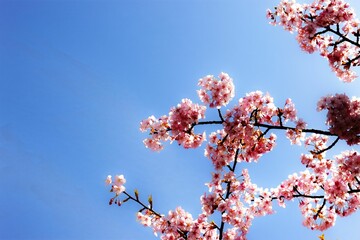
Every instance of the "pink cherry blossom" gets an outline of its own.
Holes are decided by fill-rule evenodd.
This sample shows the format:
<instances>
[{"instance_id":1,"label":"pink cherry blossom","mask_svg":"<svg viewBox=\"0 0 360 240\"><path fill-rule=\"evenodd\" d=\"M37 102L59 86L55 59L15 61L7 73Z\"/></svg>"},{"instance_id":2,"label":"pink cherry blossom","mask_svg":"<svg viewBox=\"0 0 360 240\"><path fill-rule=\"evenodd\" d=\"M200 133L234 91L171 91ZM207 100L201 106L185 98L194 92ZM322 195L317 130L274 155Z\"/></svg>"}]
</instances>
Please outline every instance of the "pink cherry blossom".
<instances>
[{"instance_id":1,"label":"pink cherry blossom","mask_svg":"<svg viewBox=\"0 0 360 240\"><path fill-rule=\"evenodd\" d=\"M192 129L194 124L198 123L199 119L205 118L205 113L206 107L201 105L195 104L189 99L183 99L180 104L170 110L169 116L164 115L158 119L152 116L140 122L140 129L142 132L149 131L150 137L145 139L143 142L147 148L149 148L155 151L159 151L163 149L163 145L162 142L169 141L176 141L185 148L198 148L206 138L205 132L199 134L195 134Z\"/></svg>"},{"instance_id":2,"label":"pink cherry blossom","mask_svg":"<svg viewBox=\"0 0 360 240\"><path fill-rule=\"evenodd\" d=\"M108 175L105 181L106 184L108 185L112 183L112 176L110 175Z\"/></svg>"},{"instance_id":3,"label":"pink cherry blossom","mask_svg":"<svg viewBox=\"0 0 360 240\"><path fill-rule=\"evenodd\" d=\"M201 211L197 218L179 206L165 214L161 214L154 210L152 197L148 197L148 202L144 202L136 189L133 196L125 191L126 178L122 175L117 175L113 180L110 175L105 179L106 184L112 184L111 190L116 195L109 201L120 206L130 200L141 206L136 219L144 226L152 228L154 234L162 239L234 239L245 240L254 218L276 213L272 203L277 202L279 206L285 208L288 201L298 200L300 211L303 217L303 225L313 230L323 231L335 225L337 216L348 216L359 209L360 201L360 154L354 150L349 150L328 158L328 151L336 145L338 141L344 140L349 146L360 144L360 99L342 94L329 95L320 99L317 105L318 111L327 111L326 122L329 130L307 128L307 123L297 116L295 105L290 98L286 99L283 107L276 106L270 94L257 91L247 93L233 107L226 110L221 109L233 98L234 90L232 79L225 73L221 73L218 80L209 75L199 80L201 88L198 92L200 99L211 108L217 108L218 120L205 121L206 106L194 103L189 99L184 99L170 110L169 114L158 118L152 116L140 122L140 130L149 134L144 143L146 147L156 151L162 150L164 141L176 142L185 149L198 147L209 137L203 154L212 164L211 179L205 184L208 191L200 196ZM329 61L336 74L351 74L343 63L354 54L353 46L348 43L337 43L336 47L332 48L333 37L322 36L321 27L329 31L330 25L339 24L344 32L357 30L358 23L353 19L354 15L347 4L340 0L318 0L311 4L302 5L295 2L283 0L274 13L268 11L268 17L282 25L289 31L298 32L298 40L302 48L309 52L319 50ZM304 145L304 150L299 159L305 170L291 174L274 188L264 188L253 182L244 164L258 161L262 156L275 148L277 137L274 131L282 131L292 144ZM214 125L212 131L208 136L204 133L197 133L199 125ZM212 221L215 214L220 222ZM349 80L350 76L340 77Z\"/></svg>"},{"instance_id":4,"label":"pink cherry blossom","mask_svg":"<svg viewBox=\"0 0 360 240\"><path fill-rule=\"evenodd\" d=\"M330 132L337 135L340 139L344 139L349 145L360 144L360 99L356 98L351 99L344 94L337 94L335 95L331 95L321 98L318 104L318 111L324 110L328 110L326 124L330 126Z\"/></svg>"},{"instance_id":5,"label":"pink cherry blossom","mask_svg":"<svg viewBox=\"0 0 360 240\"><path fill-rule=\"evenodd\" d=\"M322 56L328 59L331 69L336 73L337 77L346 82L351 82L358 76L349 68L359 65L359 56L360 45L356 35L359 31L359 21L355 18L355 14L348 4L341 0L333 0L329 1L319 0L315 0L310 4L300 4L293 0L283 0L275 9L275 11L268 10L266 16L271 20L271 24L283 26L285 30L297 33L297 40L302 50L311 53L319 51Z\"/></svg>"},{"instance_id":6,"label":"pink cherry blossom","mask_svg":"<svg viewBox=\"0 0 360 240\"><path fill-rule=\"evenodd\" d=\"M200 119L205 118L205 113L206 107L204 106L192 103L192 101L188 99L183 99L182 102L175 107L172 108L169 114L169 122L171 130L171 139L176 141L185 148L196 148L200 146L206 137L205 133L199 134L194 134L192 128L194 124L198 123Z\"/></svg>"},{"instance_id":7,"label":"pink cherry blossom","mask_svg":"<svg viewBox=\"0 0 360 240\"><path fill-rule=\"evenodd\" d=\"M198 92L199 97L202 102L209 105L212 108L219 108L222 106L226 106L234 96L235 88L233 84L233 80L229 77L230 76L226 73L221 72L219 76L219 81L214 76L210 75L200 79L198 85L202 87Z\"/></svg>"},{"instance_id":8,"label":"pink cherry blossom","mask_svg":"<svg viewBox=\"0 0 360 240\"><path fill-rule=\"evenodd\" d=\"M105 182L108 184L113 184L111 190L113 192L118 196L119 195L127 189L123 186L126 182L126 180L123 175L116 175L113 181L111 175L108 175L108 176Z\"/></svg>"},{"instance_id":9,"label":"pink cherry blossom","mask_svg":"<svg viewBox=\"0 0 360 240\"><path fill-rule=\"evenodd\" d=\"M149 133L151 137L145 139L143 142L146 147L151 149L155 151L159 151L163 149L163 145L162 145L161 141L166 141L170 139L169 130L170 128L168 116L165 115L157 119L153 116L152 116L140 122L140 130L143 132L149 131Z\"/></svg>"}]
</instances>

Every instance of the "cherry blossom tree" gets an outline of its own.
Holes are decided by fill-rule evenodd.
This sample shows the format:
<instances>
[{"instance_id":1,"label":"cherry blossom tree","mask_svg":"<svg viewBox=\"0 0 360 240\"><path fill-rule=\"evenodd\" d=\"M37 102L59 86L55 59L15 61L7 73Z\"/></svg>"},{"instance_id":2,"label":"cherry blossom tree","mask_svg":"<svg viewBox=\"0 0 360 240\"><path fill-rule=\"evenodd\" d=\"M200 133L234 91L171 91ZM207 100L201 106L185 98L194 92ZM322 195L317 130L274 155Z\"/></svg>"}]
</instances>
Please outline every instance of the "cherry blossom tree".
<instances>
[{"instance_id":1,"label":"cherry blossom tree","mask_svg":"<svg viewBox=\"0 0 360 240\"><path fill-rule=\"evenodd\" d=\"M169 114L159 117L152 116L140 122L140 130L149 134L144 143L147 148L160 152L164 147L163 142L175 142L184 149L205 147L205 156L213 165L212 177L206 184L209 191L200 197L202 213L195 217L180 207L163 214L154 209L152 196L145 201L136 189L133 193L126 191L124 175L118 175L113 178L109 175L106 180L115 195L110 199L109 204L121 205L131 200L140 206L136 217L142 225L152 228L155 234L164 239L245 239L254 218L274 213L274 203L285 208L289 201L297 199L303 219L303 225L311 229L323 231L335 225L336 218L348 216L358 210L360 203L360 153L353 148L360 145L360 98L339 94L324 96L317 103L317 111L327 111L325 123L327 130L314 129L298 116L295 106L289 97L282 106L276 106L272 97L259 91L251 92L240 98L233 108L224 109L234 97L235 87L232 79L227 73L220 73L218 77L210 75L200 78L198 95L202 104L194 103L189 99L184 99L170 110ZM285 30L295 33L301 49L309 53L319 51L320 55L327 59L331 68L341 81L350 82L357 78L353 68L359 65L360 51L360 27L353 11L348 4L341 0L316 0L310 4L300 4L290 0L284 0L273 10L267 10L267 16L273 25L282 25ZM257 162L265 154L274 149L277 137L276 133L283 132L291 144L304 145L306 150L299 158L307 170L292 174L277 186L269 189L260 187L253 183L247 169L239 167L238 162ZM344 142L353 149L329 157L325 154L340 141ZM207 108L216 109L219 118L212 120L205 120ZM209 134L196 130L199 125L211 125L218 128ZM211 218L215 214L221 215L221 220L217 223Z\"/></svg>"}]
</instances>

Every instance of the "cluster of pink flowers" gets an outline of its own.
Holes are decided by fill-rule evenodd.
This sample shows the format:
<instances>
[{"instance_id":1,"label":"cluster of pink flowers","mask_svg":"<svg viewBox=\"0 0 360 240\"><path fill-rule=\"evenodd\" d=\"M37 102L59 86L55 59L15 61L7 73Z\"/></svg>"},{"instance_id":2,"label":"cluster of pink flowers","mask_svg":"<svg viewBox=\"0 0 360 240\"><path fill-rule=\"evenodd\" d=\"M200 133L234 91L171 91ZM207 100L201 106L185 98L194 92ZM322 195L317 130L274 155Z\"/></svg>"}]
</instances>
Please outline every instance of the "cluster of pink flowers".
<instances>
[{"instance_id":1,"label":"cluster of pink flowers","mask_svg":"<svg viewBox=\"0 0 360 240\"><path fill-rule=\"evenodd\" d=\"M330 132L337 135L340 139L344 139L349 145L360 144L360 99L358 98L349 99L348 95L342 94L335 94L337 95L328 96L321 98L318 104L318 111L324 110L324 109L328 110L327 115L327 119L326 123L330 126Z\"/></svg>"},{"instance_id":2,"label":"cluster of pink flowers","mask_svg":"<svg viewBox=\"0 0 360 240\"><path fill-rule=\"evenodd\" d=\"M113 176L109 175L108 176L105 182L106 182L107 185L112 184L112 186L111 191L115 193L117 197L119 195L126 190L126 189L124 185L126 182L126 180L123 175L116 175L114 180L113 182L112 177Z\"/></svg>"},{"instance_id":3,"label":"cluster of pink flowers","mask_svg":"<svg viewBox=\"0 0 360 240\"><path fill-rule=\"evenodd\" d=\"M287 99L284 107L281 111L281 113L284 119L284 123L288 122L286 121L291 121L295 123L295 129L287 129L286 132L286 137L290 140L291 144L294 144L301 145L301 143L304 139L305 137L305 133L301 131L306 128L307 123L302 119L298 119L297 116L297 112L294 104L291 99Z\"/></svg>"},{"instance_id":4,"label":"cluster of pink flowers","mask_svg":"<svg viewBox=\"0 0 360 240\"><path fill-rule=\"evenodd\" d=\"M305 146L310 146L311 144L316 151L320 151L326 148L326 145L329 139L328 136L326 136L318 134L313 133L305 139L304 144L305 142Z\"/></svg>"},{"instance_id":5,"label":"cluster of pink flowers","mask_svg":"<svg viewBox=\"0 0 360 240\"><path fill-rule=\"evenodd\" d=\"M209 136L209 142L206 147L205 152L205 156L209 158L212 162L212 163L216 170L220 170L234 160L236 149L229 146L226 146L226 144L218 144L220 143L225 139L226 133L224 130L219 130L216 132L212 132Z\"/></svg>"},{"instance_id":6,"label":"cluster of pink flowers","mask_svg":"<svg viewBox=\"0 0 360 240\"><path fill-rule=\"evenodd\" d=\"M354 11L350 8L349 4L341 0L316 0L311 4L301 4L297 3L293 0L284 0L276 7L274 12L267 10L267 17L271 19L271 23L275 25L278 24L283 26L285 30L292 32L297 32L297 40L301 48L308 53L312 53L318 50L322 56L328 59L330 67L337 75L340 79L346 82L351 82L357 77L355 72L351 71L350 66L359 66L359 56L360 45L358 40L359 28L359 22L355 17Z\"/></svg>"},{"instance_id":7,"label":"cluster of pink flowers","mask_svg":"<svg viewBox=\"0 0 360 240\"><path fill-rule=\"evenodd\" d=\"M148 201L150 206L141 203L137 190L134 197L126 193L124 185L126 181L123 175L117 175L113 183L111 176L106 179L106 184L111 184L115 197L110 200L121 205L121 201L117 199L122 192L128 197L122 202L132 199L143 207L137 214L138 221L144 226L151 227L156 235L160 234L162 239L232 239L245 240L253 219L274 213L273 202L277 201L280 207L286 207L286 202L299 198L299 208L304 218L303 225L311 229L323 231L333 226L337 216L348 216L360 207L360 154L355 151L346 151L332 159L326 157L326 152L336 144L339 139L345 140L348 145L360 144L360 98L349 99L345 94L323 97L318 103L318 110L328 110L326 123L329 127L329 131L306 129L307 125L304 120L298 118L295 106L291 99L287 99L283 108L277 107L269 94L258 91L246 94L233 108L226 111L224 117L218 109L219 121L199 121L205 118L206 107L185 99L175 107L171 108L169 115L156 119L153 115L142 121L140 125L141 131L149 131L151 137L144 140L145 146L155 150L162 150L162 141L177 141L183 148L196 148L205 140L205 133L195 135L194 128L199 125L214 124L221 126L209 135L204 155L210 160L214 168L210 182L206 183L208 191L199 198L203 209L195 220L190 213L179 207L163 216L152 209L152 199ZM286 131L286 136L292 144L304 144L309 153L300 156L301 163L306 167L305 171L292 174L275 188L270 189L259 187L252 182L247 169L242 169L240 176L236 174L237 163L257 161L262 155L270 151L275 147L276 135L272 133L273 129ZM222 72L220 82L208 76L200 80L200 85L208 92L199 95L202 100L212 108L227 104L230 99L229 95L233 88L223 87L221 81L227 81L224 86L232 86L232 79ZM210 220L213 214L221 214L221 226ZM335 141L329 144L330 139L337 137ZM305 132L311 133L306 137Z\"/></svg>"},{"instance_id":8,"label":"cluster of pink flowers","mask_svg":"<svg viewBox=\"0 0 360 240\"><path fill-rule=\"evenodd\" d=\"M302 214L304 218L303 224L307 227L314 229L323 231L335 224L336 215L334 210L333 212L333 207L328 207L324 204L323 199L320 195L319 198L311 197L315 193L322 189L321 187L324 182L325 178L318 178L318 174L312 173L308 170L307 170L300 173L299 175L295 173L295 174L290 175L288 179L281 183L277 188L272 190L272 196L278 199L279 206L285 207L285 200L289 201L296 197L301 199L299 202L299 206Z\"/></svg>"},{"instance_id":9,"label":"cluster of pink flowers","mask_svg":"<svg viewBox=\"0 0 360 240\"><path fill-rule=\"evenodd\" d=\"M304 218L303 224L312 229L323 231L331 227L335 224L336 216L347 216L354 212L358 209L360 202L360 182L358 178L360 171L360 156L358 152L354 151L347 151L335 157L336 161L324 158L324 153L318 154L314 153L310 154L303 154L300 161L309 168L299 174L293 174L276 188L272 190L272 196L278 200L280 206L285 206L284 200L291 200L300 197L302 198L298 205ZM326 141L317 135L313 135L306 140L309 144L313 139L314 149L318 148L318 143ZM323 192L323 195L315 195L319 192Z\"/></svg>"},{"instance_id":10,"label":"cluster of pink flowers","mask_svg":"<svg viewBox=\"0 0 360 240\"><path fill-rule=\"evenodd\" d=\"M170 127L168 117L164 115L161 118L157 119L153 116L152 116L140 122L140 130L145 133L148 129L150 132L151 137L144 140L144 143L146 147L151 149L155 151L159 151L163 149L163 144L159 141L166 141L170 139L170 137L169 133Z\"/></svg>"},{"instance_id":11,"label":"cluster of pink flowers","mask_svg":"<svg viewBox=\"0 0 360 240\"><path fill-rule=\"evenodd\" d=\"M140 130L143 132L149 131L151 137L147 138L143 141L146 147L158 152L163 149L162 141L176 141L185 148L195 148L201 145L201 143L206 139L205 133L199 134L194 134L192 128L200 119L205 118L205 113L206 107L201 105L195 104L189 99L183 99L182 102L175 107L171 108L169 116L165 115L158 119L152 116L140 122Z\"/></svg>"},{"instance_id":12,"label":"cluster of pink flowers","mask_svg":"<svg viewBox=\"0 0 360 240\"><path fill-rule=\"evenodd\" d=\"M257 161L263 154L272 150L275 145L276 135L272 133L267 138L260 128L261 124L268 124L281 127L283 123L290 121L295 124L295 129L289 129L286 134L292 143L298 143L304 139L305 135L301 130L305 128L306 124L303 120L297 118L295 106L290 99L287 99L283 108L276 107L270 94L264 94L259 91L249 93L244 97L239 99L238 105L226 112L224 126L224 133L219 137L223 137L222 144L215 147L207 146L207 155L211 157L213 163L218 162L213 156L218 156L217 152L226 153L230 153L226 159L232 159L238 146L241 146L241 150L240 159L248 162L253 161ZM220 139L215 139L215 141L220 141ZM222 155L220 159L224 160ZM229 160L224 162L228 164Z\"/></svg>"},{"instance_id":13,"label":"cluster of pink flowers","mask_svg":"<svg viewBox=\"0 0 360 240\"><path fill-rule=\"evenodd\" d=\"M316 192L320 189L319 182L314 174L307 170L303 171L298 174L296 173L292 174L275 189L273 189L273 194L279 201L280 206L285 207L283 200L291 200L297 195L301 192L303 194L310 195Z\"/></svg>"},{"instance_id":14,"label":"cluster of pink flowers","mask_svg":"<svg viewBox=\"0 0 360 240\"><path fill-rule=\"evenodd\" d=\"M208 185L210 194L204 193L201 198L202 212L206 217L212 215L215 211L220 213L222 217L222 221L232 226L225 231L226 239L245 239L254 217L267 215L273 213L272 205L272 201L269 190L259 188L251 182L247 169L242 169L242 179L238 179L233 172L224 173L218 172L212 174L212 181L206 185ZM229 195L225 197L227 193Z\"/></svg>"},{"instance_id":15,"label":"cluster of pink flowers","mask_svg":"<svg viewBox=\"0 0 360 240\"><path fill-rule=\"evenodd\" d=\"M301 145L301 142L304 141L305 137L305 133L303 132L302 131L303 128L299 125L298 124L295 130L291 129L286 130L286 136L290 141L291 144Z\"/></svg>"},{"instance_id":16,"label":"cluster of pink flowers","mask_svg":"<svg viewBox=\"0 0 360 240\"><path fill-rule=\"evenodd\" d=\"M290 120L291 121L296 121L297 119L297 114L296 109L294 104L290 98L288 98L285 103L285 105L281 112L281 114L283 117L285 121L283 122L285 123Z\"/></svg>"},{"instance_id":17,"label":"cluster of pink flowers","mask_svg":"<svg viewBox=\"0 0 360 240\"><path fill-rule=\"evenodd\" d=\"M356 151L346 151L336 157L337 171L332 172L333 178L325 185L326 193L326 197L330 203L334 204L336 213L341 216L347 216L356 211L360 204L360 192L349 193L355 189L359 189L360 185L360 182L358 178L360 173L360 154ZM326 189L329 188L330 190Z\"/></svg>"},{"instance_id":18,"label":"cluster of pink flowers","mask_svg":"<svg viewBox=\"0 0 360 240\"><path fill-rule=\"evenodd\" d=\"M228 148L235 150L240 146L241 148L240 160L249 162L256 161L265 153L272 150L275 145L276 135L271 133L269 137L265 137L260 129L253 124L257 123L273 123L273 117L277 115L277 109L273 102L273 100L269 94L264 95L259 91L248 93L245 97L239 99L239 101L237 105L226 113L225 117L224 130L228 136L224 142Z\"/></svg>"},{"instance_id":19,"label":"cluster of pink flowers","mask_svg":"<svg viewBox=\"0 0 360 240\"><path fill-rule=\"evenodd\" d=\"M168 216L159 216L155 215L152 211L148 210L141 212L137 212L137 218L139 222L143 225L148 227L152 227L155 235L158 233L162 233L162 239L182 239L182 233L186 233L191 230L193 223L192 215L184 211L181 207L177 207L175 211L169 211Z\"/></svg>"},{"instance_id":20,"label":"cluster of pink flowers","mask_svg":"<svg viewBox=\"0 0 360 240\"><path fill-rule=\"evenodd\" d=\"M354 151L347 151L342 154L336 157L337 163L339 167L340 172L347 175L344 180L347 181L353 181L355 177L360 175L360 155L358 152Z\"/></svg>"},{"instance_id":21,"label":"cluster of pink flowers","mask_svg":"<svg viewBox=\"0 0 360 240\"><path fill-rule=\"evenodd\" d=\"M181 103L177 105L177 107L172 108L169 114L169 121L171 128L172 136L172 140L175 140L181 145L185 148L198 148L205 139L205 132L201 134L194 134L192 128L196 124L197 124L199 120L205 118L205 113L206 107L198 104L194 104L188 99L183 99Z\"/></svg>"},{"instance_id":22,"label":"cluster of pink flowers","mask_svg":"<svg viewBox=\"0 0 360 240\"><path fill-rule=\"evenodd\" d=\"M336 218L335 210L333 208L329 208L323 207L323 202L322 204L319 200L306 198L301 200L299 205L301 212L304 217L303 225L313 230L316 230L323 231L333 226L334 226Z\"/></svg>"},{"instance_id":23,"label":"cluster of pink flowers","mask_svg":"<svg viewBox=\"0 0 360 240\"><path fill-rule=\"evenodd\" d=\"M234 96L235 92L235 88L232 80L227 73L222 72L219 76L220 81L216 79L213 75L209 75L205 77L200 79L198 85L202 87L198 92L199 97L202 102L209 105L212 108L217 107L215 108L219 108L222 106L226 106L231 100Z\"/></svg>"},{"instance_id":24,"label":"cluster of pink flowers","mask_svg":"<svg viewBox=\"0 0 360 240\"><path fill-rule=\"evenodd\" d=\"M144 226L152 228L155 235L161 234L160 238L164 240L193 239L217 239L218 235L216 230L213 224L209 223L208 224L208 220L204 214L200 214L198 218L194 220L191 214L187 212L180 207L178 207L173 211L169 211L167 216L163 215L159 216L148 210L141 211L137 213L137 220Z\"/></svg>"}]
</instances>

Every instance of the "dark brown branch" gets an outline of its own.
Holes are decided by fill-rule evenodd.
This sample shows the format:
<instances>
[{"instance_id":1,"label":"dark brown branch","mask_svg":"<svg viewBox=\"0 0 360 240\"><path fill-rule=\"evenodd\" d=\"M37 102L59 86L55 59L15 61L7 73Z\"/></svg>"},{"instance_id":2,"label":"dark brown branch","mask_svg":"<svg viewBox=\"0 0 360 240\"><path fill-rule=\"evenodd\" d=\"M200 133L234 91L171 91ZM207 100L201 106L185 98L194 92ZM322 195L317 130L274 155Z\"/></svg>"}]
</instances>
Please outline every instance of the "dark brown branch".
<instances>
[{"instance_id":1,"label":"dark brown branch","mask_svg":"<svg viewBox=\"0 0 360 240\"><path fill-rule=\"evenodd\" d=\"M220 118L223 123L225 121L219 108L218 110L217 108L219 117Z\"/></svg>"},{"instance_id":2,"label":"dark brown branch","mask_svg":"<svg viewBox=\"0 0 360 240\"><path fill-rule=\"evenodd\" d=\"M315 33L313 37L312 38L312 39L319 35L323 34L329 31L326 27L325 30Z\"/></svg>"},{"instance_id":3,"label":"dark brown branch","mask_svg":"<svg viewBox=\"0 0 360 240\"><path fill-rule=\"evenodd\" d=\"M359 193L360 191L360 189L353 189L355 190L351 190L346 193L352 194L350 193Z\"/></svg>"},{"instance_id":4,"label":"dark brown branch","mask_svg":"<svg viewBox=\"0 0 360 240\"><path fill-rule=\"evenodd\" d=\"M360 185L360 181L356 176L354 177L358 184Z\"/></svg>"},{"instance_id":5,"label":"dark brown branch","mask_svg":"<svg viewBox=\"0 0 360 240\"><path fill-rule=\"evenodd\" d=\"M278 108L278 113L277 115L279 120L280 126L275 125L271 125L267 124L259 123L257 117L258 109L256 109L251 113L250 118L254 117L254 126L263 127L267 128L264 133L260 135L260 138L266 134L270 129L290 130L296 131L296 128L283 126L282 120L281 118L283 114L280 108ZM302 129L302 132L316 133L319 134L331 136L338 136L335 134L333 134L327 131L320 130L314 129Z\"/></svg>"},{"instance_id":6,"label":"dark brown branch","mask_svg":"<svg viewBox=\"0 0 360 240\"><path fill-rule=\"evenodd\" d=\"M339 29L336 30L336 31L329 27L326 27L327 30L344 39L344 41L346 41L358 47L360 47L359 43L356 42L350 39L344 35L339 31Z\"/></svg>"},{"instance_id":7,"label":"dark brown branch","mask_svg":"<svg viewBox=\"0 0 360 240\"><path fill-rule=\"evenodd\" d=\"M324 27L324 30L319 32L315 33L313 37L317 37L315 36L323 34L327 32L331 32L341 38L343 38L340 40L341 42L346 41L358 47L360 47L360 43L359 45L358 40L356 42L347 37L343 34L340 31L339 25L337 23L336 30L332 29L330 26ZM358 35L356 35L357 37L358 39Z\"/></svg>"},{"instance_id":8,"label":"dark brown branch","mask_svg":"<svg viewBox=\"0 0 360 240\"><path fill-rule=\"evenodd\" d=\"M144 209L151 211L155 216L156 214L156 216L161 218L162 216L151 208L142 203L139 199L133 197L125 191L123 193L130 199L136 202L144 208L141 209L146 210Z\"/></svg>"},{"instance_id":9,"label":"dark brown branch","mask_svg":"<svg viewBox=\"0 0 360 240\"><path fill-rule=\"evenodd\" d=\"M359 40L359 28L355 34L355 32L352 34L356 37L356 41L352 40L342 33L340 32L340 28L338 23L336 26L336 30L333 29L329 26L325 27L325 30L315 33L312 39L319 35L323 34L327 32L331 32L339 37L339 40L335 42L334 47L334 48L343 42L347 41L348 42L355 46L360 47ZM347 59L349 60L341 65L344 65L344 68L350 68L351 64L358 60L360 58L360 54L358 51L358 55L355 57L351 59Z\"/></svg>"},{"instance_id":10,"label":"dark brown branch","mask_svg":"<svg viewBox=\"0 0 360 240\"><path fill-rule=\"evenodd\" d=\"M312 195L300 194L296 194L292 196L295 198L301 197L308 198L316 199L320 199L324 198L324 195Z\"/></svg>"},{"instance_id":11,"label":"dark brown branch","mask_svg":"<svg viewBox=\"0 0 360 240\"><path fill-rule=\"evenodd\" d=\"M232 169L233 172L235 172L235 169L237 164L237 160L239 152L239 147L236 151L235 155L234 162Z\"/></svg>"},{"instance_id":12,"label":"dark brown branch","mask_svg":"<svg viewBox=\"0 0 360 240\"><path fill-rule=\"evenodd\" d=\"M314 153L319 154L320 154L330 149L335 146L337 142L338 142L340 138L338 136L335 141L330 145L326 148L318 151Z\"/></svg>"},{"instance_id":13,"label":"dark brown branch","mask_svg":"<svg viewBox=\"0 0 360 240\"><path fill-rule=\"evenodd\" d=\"M280 122L280 126L260 123L258 122L257 117L253 115L255 112L255 115L257 114L257 110L254 110L251 114L250 118L254 116L254 126L267 128L263 135L265 135L268 131L272 129L283 130L294 130L295 132L296 128L295 127L291 127L283 126L281 121L281 117L282 115L280 112L278 115ZM219 116L223 119L221 120L215 121L217 120L211 121L202 121L195 123L192 124L190 128L185 132L190 133L196 125L207 125L222 124L225 122L222 117L220 111L219 112ZM302 132L314 133L329 136L338 136L328 131L319 130L315 129L302 129ZM173 129L169 128L168 127L167 131L171 131ZM157 134L157 132L156 131L151 134Z\"/></svg>"},{"instance_id":14,"label":"dark brown branch","mask_svg":"<svg viewBox=\"0 0 360 240\"><path fill-rule=\"evenodd\" d=\"M292 130L296 131L296 128L292 127L280 126L266 124L258 123L254 123L254 126L263 127L271 129L286 130ZM333 134L328 131L319 130L315 129L302 129L302 132L314 133L319 134L330 136L338 136L335 134Z\"/></svg>"},{"instance_id":15,"label":"dark brown branch","mask_svg":"<svg viewBox=\"0 0 360 240\"><path fill-rule=\"evenodd\" d=\"M360 53L358 52L359 55L354 58L347 61L344 65L349 65L360 58Z\"/></svg>"},{"instance_id":16,"label":"dark brown branch","mask_svg":"<svg viewBox=\"0 0 360 240\"><path fill-rule=\"evenodd\" d=\"M278 114L277 114L279 121L280 126L282 127L283 125L282 118L281 118L283 114L283 113L279 107L278 109Z\"/></svg>"},{"instance_id":17,"label":"dark brown branch","mask_svg":"<svg viewBox=\"0 0 360 240\"><path fill-rule=\"evenodd\" d=\"M225 222L221 220L221 224L219 230L219 240L222 240L223 236L224 226L225 228ZM227 182L227 186L225 199L226 199L230 196L231 192L230 190L231 186L231 182L229 182L231 181ZM222 213L221 211L221 218L223 213L224 215L225 211L225 209Z\"/></svg>"},{"instance_id":18,"label":"dark brown branch","mask_svg":"<svg viewBox=\"0 0 360 240\"><path fill-rule=\"evenodd\" d=\"M240 152L239 147L236 151L234 159L234 163L232 167L231 168L228 164L228 168L231 170L229 171L235 172L236 167L237 163L237 160L239 152L239 150ZM227 182L227 185L225 198L224 199L221 195L222 200L224 201L229 198L229 197L231 193L231 181ZM219 240L222 240L223 236L223 233L225 224L226 223L221 220L221 224L219 228ZM225 214L225 212L224 210L221 214L221 217L224 212Z\"/></svg>"},{"instance_id":19,"label":"dark brown branch","mask_svg":"<svg viewBox=\"0 0 360 240\"><path fill-rule=\"evenodd\" d=\"M297 189L295 191L299 194L293 194L292 197L294 198L298 198L302 197L304 198L319 199L323 199L326 197L323 195L308 195L300 193ZM354 193L359 193L360 191L360 189L355 189L347 191L347 193L351 194ZM281 196L277 197L272 197L271 200L275 200L285 198L284 196Z\"/></svg>"},{"instance_id":20,"label":"dark brown branch","mask_svg":"<svg viewBox=\"0 0 360 240\"><path fill-rule=\"evenodd\" d=\"M270 131L270 128L268 128L256 139L259 140L264 136Z\"/></svg>"},{"instance_id":21,"label":"dark brown branch","mask_svg":"<svg viewBox=\"0 0 360 240\"><path fill-rule=\"evenodd\" d=\"M191 132L195 126L200 125L204 125L219 124L223 124L224 121L202 121L204 122L192 123L192 124L190 128L185 132L190 133L191 133Z\"/></svg>"},{"instance_id":22,"label":"dark brown branch","mask_svg":"<svg viewBox=\"0 0 360 240\"><path fill-rule=\"evenodd\" d=\"M192 125L202 125L217 124L223 124L224 121L206 121L202 122L199 122Z\"/></svg>"},{"instance_id":23,"label":"dark brown branch","mask_svg":"<svg viewBox=\"0 0 360 240\"><path fill-rule=\"evenodd\" d=\"M326 199L324 199L323 202L322 206L321 206L314 217L317 218L321 212L324 207L326 203Z\"/></svg>"}]
</instances>

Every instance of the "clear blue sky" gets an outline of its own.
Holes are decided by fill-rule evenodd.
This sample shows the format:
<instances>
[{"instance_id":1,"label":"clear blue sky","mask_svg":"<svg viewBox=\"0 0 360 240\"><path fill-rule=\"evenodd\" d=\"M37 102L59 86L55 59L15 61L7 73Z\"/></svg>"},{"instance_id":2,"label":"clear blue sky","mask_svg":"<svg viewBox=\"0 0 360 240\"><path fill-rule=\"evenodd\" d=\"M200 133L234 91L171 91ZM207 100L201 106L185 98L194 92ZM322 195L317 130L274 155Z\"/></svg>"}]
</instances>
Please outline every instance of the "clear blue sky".
<instances>
[{"instance_id":1,"label":"clear blue sky","mask_svg":"<svg viewBox=\"0 0 360 240\"><path fill-rule=\"evenodd\" d=\"M325 113L316 113L316 102L323 94L338 93L360 96L360 80L350 84L341 83L330 70L326 61L316 54L311 55L301 52L292 34L270 25L265 17L265 10L277 4L275 0L232 1L228 0L140 1L135 0L109 1L2 1L0 6L0 239L153 239L152 231L135 222L135 214L139 207L130 202L120 208L107 205L110 194L103 183L107 175L125 174L128 191L137 188L144 200L151 193L154 199L154 207L164 213L180 205L195 216L200 212L199 196L208 190L204 185L210 178L211 165L203 155L203 149L185 151L176 145L168 145L162 153L154 153L143 147L142 140L146 135L139 132L139 122L150 115L160 116L168 113L169 109L183 98L190 98L197 102L197 79L208 74L218 75L223 70L235 79L236 99L251 91L258 90L270 93L281 106L288 97L293 99L301 116L313 127L324 129ZM263 157L258 164L247 165L254 182L261 186L274 187L291 173L304 170L299 161L299 153L307 151L302 147L294 147L278 132L278 146L275 151ZM254 220L248 239L269 239L316 240L320 232L313 232L301 226L302 219L295 201L289 208L279 209L277 214ZM325 233L327 240L360 239L359 227L360 217L359 213L345 219L338 219L335 227ZM360 2L350 0L351 4L360 12ZM329 156L347 148L341 144Z\"/></svg>"}]
</instances>

